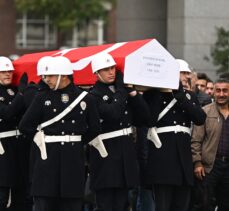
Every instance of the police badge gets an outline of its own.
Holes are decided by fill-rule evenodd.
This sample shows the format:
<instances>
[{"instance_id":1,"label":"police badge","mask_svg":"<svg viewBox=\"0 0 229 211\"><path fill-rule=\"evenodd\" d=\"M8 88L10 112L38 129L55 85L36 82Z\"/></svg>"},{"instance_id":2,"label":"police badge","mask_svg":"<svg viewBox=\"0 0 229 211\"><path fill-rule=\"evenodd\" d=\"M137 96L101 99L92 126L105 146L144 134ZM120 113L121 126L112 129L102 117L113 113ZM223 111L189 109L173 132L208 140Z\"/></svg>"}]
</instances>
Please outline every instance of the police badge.
<instances>
[{"instance_id":1,"label":"police badge","mask_svg":"<svg viewBox=\"0 0 229 211\"><path fill-rule=\"evenodd\" d=\"M86 109L86 102L84 101L83 100L80 104L81 109L84 110Z\"/></svg>"},{"instance_id":2,"label":"police badge","mask_svg":"<svg viewBox=\"0 0 229 211\"><path fill-rule=\"evenodd\" d=\"M62 94L61 96L61 100L64 104L65 103L69 102L69 95L67 94Z\"/></svg>"},{"instance_id":3,"label":"police badge","mask_svg":"<svg viewBox=\"0 0 229 211\"><path fill-rule=\"evenodd\" d=\"M11 89L7 89L7 93L12 96L16 95L15 94L15 92Z\"/></svg>"}]
</instances>

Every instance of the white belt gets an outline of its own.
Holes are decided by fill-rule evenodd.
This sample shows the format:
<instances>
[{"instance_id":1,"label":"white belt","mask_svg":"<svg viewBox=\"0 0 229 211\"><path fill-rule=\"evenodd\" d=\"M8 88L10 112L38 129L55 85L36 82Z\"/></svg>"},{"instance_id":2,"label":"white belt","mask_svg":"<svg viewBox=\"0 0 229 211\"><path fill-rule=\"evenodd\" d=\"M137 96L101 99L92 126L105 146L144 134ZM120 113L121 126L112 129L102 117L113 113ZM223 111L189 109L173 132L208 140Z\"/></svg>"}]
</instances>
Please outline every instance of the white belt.
<instances>
[{"instance_id":1,"label":"white belt","mask_svg":"<svg viewBox=\"0 0 229 211\"><path fill-rule=\"evenodd\" d=\"M3 138L5 138L15 136L21 135L22 134L18 131L20 130L13 130L11 131L1 132L0 135L0 139Z\"/></svg>"},{"instance_id":2,"label":"white belt","mask_svg":"<svg viewBox=\"0 0 229 211\"><path fill-rule=\"evenodd\" d=\"M173 126L168 126L164 127L156 128L156 132L159 133L173 132L177 133L180 132L189 133L187 134L191 135L191 131L189 127L179 126L181 125L177 125Z\"/></svg>"},{"instance_id":3,"label":"white belt","mask_svg":"<svg viewBox=\"0 0 229 211\"><path fill-rule=\"evenodd\" d=\"M48 143L63 142L80 142L81 140L81 135L57 135L59 136L53 135L54 136L45 135L45 142Z\"/></svg>"},{"instance_id":4,"label":"white belt","mask_svg":"<svg viewBox=\"0 0 229 211\"><path fill-rule=\"evenodd\" d=\"M127 128L126 128L115 131L110 132L102 134L99 135L102 140L107 139L114 138L116 137L128 135L132 133L133 131L131 127Z\"/></svg>"}]
</instances>

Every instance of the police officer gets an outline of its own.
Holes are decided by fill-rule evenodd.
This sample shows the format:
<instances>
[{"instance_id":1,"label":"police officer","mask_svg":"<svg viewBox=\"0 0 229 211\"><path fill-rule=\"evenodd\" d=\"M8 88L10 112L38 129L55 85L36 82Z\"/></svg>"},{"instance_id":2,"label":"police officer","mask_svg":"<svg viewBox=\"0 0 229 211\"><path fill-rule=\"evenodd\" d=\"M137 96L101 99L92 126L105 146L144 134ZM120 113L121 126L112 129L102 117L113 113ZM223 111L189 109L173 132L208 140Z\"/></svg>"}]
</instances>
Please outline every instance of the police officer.
<instances>
[{"instance_id":1,"label":"police officer","mask_svg":"<svg viewBox=\"0 0 229 211\"><path fill-rule=\"evenodd\" d=\"M147 105L139 94L131 88L124 87L121 71L116 71L116 63L110 54L102 53L93 58L92 63L92 69L98 79L91 92L96 98L96 102L100 116L100 122L102 126L102 132L100 135L107 152L107 156L105 157L100 156L99 152L93 147L91 147L90 161L91 185L92 189L95 191L97 208L98 210L109 211L126 211L128 208L128 191L131 187L135 187L138 183L138 171L136 155L132 134L132 124L139 124L144 123L149 115L149 111Z\"/></svg>"},{"instance_id":2,"label":"police officer","mask_svg":"<svg viewBox=\"0 0 229 211\"><path fill-rule=\"evenodd\" d=\"M9 199L10 191L15 185L16 175L15 166L16 168L16 155L15 157L16 152L17 142L20 135L18 129L17 131L17 126L19 121L18 117L14 117L7 120L1 118L0 121L0 165L1 169L0 174L0 210L2 211L6 210L7 204ZM17 88L12 86L13 72L14 68L12 62L6 57L0 57L0 105L10 105L15 96L17 92Z\"/></svg>"},{"instance_id":3,"label":"police officer","mask_svg":"<svg viewBox=\"0 0 229 211\"><path fill-rule=\"evenodd\" d=\"M148 139L150 139L149 146L149 152L147 172L146 180L149 185L154 185L155 202L156 206L156 211L184 211L188 210L190 197L190 190L193 183L193 171L191 149L190 143L191 137L191 133L190 129L192 122L195 124L200 125L204 123L206 116L199 104L194 94L190 91L184 90L181 82L178 90L169 90L165 89L160 91L152 90L147 91L144 93L144 97L151 109L151 118L152 122L147 135ZM180 80L186 84L186 77L181 71L188 71L180 68ZM157 120L155 124L155 119Z\"/></svg>"},{"instance_id":4,"label":"police officer","mask_svg":"<svg viewBox=\"0 0 229 211\"><path fill-rule=\"evenodd\" d=\"M29 107L20 123L20 130L26 133L35 135L34 140L38 145L36 153L36 157L33 169L31 193L34 197L35 211L81 211L82 199L84 191L84 155L83 144L88 142L94 138L99 132L100 128L98 114L92 96L82 91L73 84L70 78L73 73L72 65L68 59L64 57L55 57L47 61L45 70L41 74L49 87L50 88L42 92L38 93L30 107Z\"/></svg>"},{"instance_id":5,"label":"police officer","mask_svg":"<svg viewBox=\"0 0 229 211\"><path fill-rule=\"evenodd\" d=\"M29 169L32 171L32 168L28 168L33 159L30 159L33 153L30 154L31 150L31 143L33 148L33 142L32 144L33 137L23 134L18 140L16 145L16 151L14 157L16 163L15 167L15 171L17 174L15 182L14 188L11 188L11 198L10 211L16 210L17 211L32 211L33 201L30 195L30 190ZM19 84L17 93L10 104L0 103L0 118L6 121L10 121L15 119L15 115L19 119L21 119L24 113L31 103L34 97L38 91L42 91L44 89L48 87L42 80L37 84L32 83L28 84L28 77L25 72L21 77ZM39 60L37 68L38 68L38 75L40 75L39 72L44 69L44 63L51 57L44 57Z\"/></svg>"}]
</instances>

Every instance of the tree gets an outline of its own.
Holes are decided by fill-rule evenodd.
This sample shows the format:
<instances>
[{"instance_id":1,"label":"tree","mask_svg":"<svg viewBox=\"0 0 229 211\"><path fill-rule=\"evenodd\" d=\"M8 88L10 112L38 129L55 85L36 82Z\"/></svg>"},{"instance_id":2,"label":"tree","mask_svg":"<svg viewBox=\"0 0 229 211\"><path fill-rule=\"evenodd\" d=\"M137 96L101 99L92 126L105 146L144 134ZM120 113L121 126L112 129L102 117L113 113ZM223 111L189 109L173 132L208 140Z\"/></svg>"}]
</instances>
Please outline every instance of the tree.
<instances>
[{"instance_id":1,"label":"tree","mask_svg":"<svg viewBox=\"0 0 229 211\"><path fill-rule=\"evenodd\" d=\"M211 56L213 60L213 64L217 66L218 66L217 73L218 75L222 75L226 73L229 73L229 34L229 30L226 30L222 27L218 28L216 28L217 32L217 40L211 50Z\"/></svg>"},{"instance_id":2,"label":"tree","mask_svg":"<svg viewBox=\"0 0 229 211\"><path fill-rule=\"evenodd\" d=\"M59 32L64 32L69 29L79 26L87 24L92 20L99 19L105 19L107 12L106 4L109 3L114 6L116 0L15 0L18 11L23 12L31 13L41 15L47 14L57 28Z\"/></svg>"}]
</instances>

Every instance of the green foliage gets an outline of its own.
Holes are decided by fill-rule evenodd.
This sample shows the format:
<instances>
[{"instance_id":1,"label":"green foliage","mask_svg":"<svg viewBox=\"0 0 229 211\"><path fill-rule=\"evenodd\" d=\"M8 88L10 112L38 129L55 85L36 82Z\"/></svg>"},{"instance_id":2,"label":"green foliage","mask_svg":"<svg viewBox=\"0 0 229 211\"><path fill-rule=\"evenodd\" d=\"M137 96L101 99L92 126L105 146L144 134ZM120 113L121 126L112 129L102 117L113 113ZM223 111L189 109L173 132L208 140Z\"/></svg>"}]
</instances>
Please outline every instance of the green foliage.
<instances>
[{"instance_id":1,"label":"green foliage","mask_svg":"<svg viewBox=\"0 0 229 211\"><path fill-rule=\"evenodd\" d=\"M114 0L15 0L16 4L18 10L22 12L26 12L43 15L45 14L49 15L50 19L54 22L55 25L61 28L69 28L82 23L87 22L93 19L104 18L106 14L106 10L103 3L111 3L113 6L115 2Z\"/></svg>"},{"instance_id":2,"label":"green foliage","mask_svg":"<svg viewBox=\"0 0 229 211\"><path fill-rule=\"evenodd\" d=\"M213 60L214 65L218 66L217 73L218 74L222 74L228 72L229 72L229 34L229 30L225 30L224 28L220 27L221 28L217 28L217 40L213 47L211 51L211 56Z\"/></svg>"}]
</instances>

